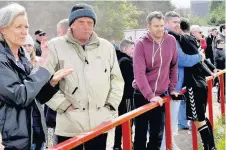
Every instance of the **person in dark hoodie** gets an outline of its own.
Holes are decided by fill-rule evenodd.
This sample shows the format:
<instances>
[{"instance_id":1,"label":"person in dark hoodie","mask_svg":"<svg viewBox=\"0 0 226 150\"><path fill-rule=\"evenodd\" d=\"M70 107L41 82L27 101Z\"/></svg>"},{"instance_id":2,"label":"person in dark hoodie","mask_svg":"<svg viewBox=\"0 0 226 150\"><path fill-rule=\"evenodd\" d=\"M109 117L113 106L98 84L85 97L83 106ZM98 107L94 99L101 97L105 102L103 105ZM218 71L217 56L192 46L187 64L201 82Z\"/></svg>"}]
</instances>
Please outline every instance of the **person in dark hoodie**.
<instances>
[{"instance_id":1,"label":"person in dark hoodie","mask_svg":"<svg viewBox=\"0 0 226 150\"><path fill-rule=\"evenodd\" d=\"M226 39L225 35L226 33L225 25L221 25L220 28L220 33L216 38L214 46L215 56L215 64L218 70L219 69L225 69L225 45Z\"/></svg>"},{"instance_id":2,"label":"person in dark hoodie","mask_svg":"<svg viewBox=\"0 0 226 150\"><path fill-rule=\"evenodd\" d=\"M215 54L215 64L218 69L225 69L225 41L222 39L218 37L217 37L216 41Z\"/></svg>"},{"instance_id":3,"label":"person in dark hoodie","mask_svg":"<svg viewBox=\"0 0 226 150\"><path fill-rule=\"evenodd\" d=\"M195 65L191 67L185 67L184 74L185 74L184 79L184 84L187 88L187 93L185 94L187 99L186 103L187 113L187 119L193 121L198 129L200 133L202 140L204 148L204 150L216 150L214 139L213 135L212 126L210 122L205 116L207 101L208 88L207 85L205 77L208 76L214 76L213 72L216 72L216 69L213 64L212 64L207 60L202 61L204 62L200 62ZM191 55L198 54L199 52L199 47L197 42L196 39L189 34L190 30L190 25L187 19L181 19L181 26L182 34L177 34L169 30L169 34L172 34L177 40L181 46L182 49L184 53Z\"/></svg>"},{"instance_id":4,"label":"person in dark hoodie","mask_svg":"<svg viewBox=\"0 0 226 150\"><path fill-rule=\"evenodd\" d=\"M163 105L162 97L166 96L168 92L173 95L178 95L175 91L176 86L178 78L178 54L176 46L176 42L175 38L164 31L164 15L160 12L151 12L147 18L147 26L149 31L143 39L138 40L135 47L135 51L133 61L134 61L133 66L135 81L134 79L133 87L135 88L134 97L134 105L136 109L146 104L150 103L157 102L160 106L141 115L135 118L135 131L134 146L134 150L144 150L148 149L155 150L159 150L161 145L163 134L164 127L165 123L165 109ZM147 144L147 136L148 126L150 127L149 134L149 141Z\"/></svg>"},{"instance_id":5,"label":"person in dark hoodie","mask_svg":"<svg viewBox=\"0 0 226 150\"><path fill-rule=\"evenodd\" d=\"M133 92L134 90L132 86L132 83L134 79L133 68L133 62L132 60L134 52L134 42L130 40L126 39L125 39L121 41L120 46L121 53L121 57L119 60L119 64L122 75L125 83L124 87L124 91L121 103L120 104L118 110L118 114L119 116L124 114L128 112L132 109L133 103ZM122 150L121 145L122 134L121 125L120 125L116 127L115 132L115 137L113 150Z\"/></svg>"},{"instance_id":6,"label":"person in dark hoodie","mask_svg":"<svg viewBox=\"0 0 226 150\"><path fill-rule=\"evenodd\" d=\"M205 51L206 57L207 59L211 59L210 60L213 65L214 61L214 47L213 49L214 45L214 41L217 35L217 30L216 28L212 28L209 35L208 34L208 38L207 36L206 39L207 47Z\"/></svg>"},{"instance_id":7,"label":"person in dark hoodie","mask_svg":"<svg viewBox=\"0 0 226 150\"><path fill-rule=\"evenodd\" d=\"M214 45L214 50L215 54L214 57L215 65L217 69L221 69L221 70L225 69L225 59L226 53L225 49L226 43L225 44L226 40L226 36L225 38L226 32L225 25L223 24L224 25L220 25L220 34L216 37ZM218 81L218 85L217 83L218 87L217 85L218 92L217 101L220 102L220 98L219 79ZM225 74L224 76L224 82L225 80ZM224 85L225 87L225 84Z\"/></svg>"},{"instance_id":8,"label":"person in dark hoodie","mask_svg":"<svg viewBox=\"0 0 226 150\"><path fill-rule=\"evenodd\" d=\"M123 51L122 53L118 45L114 44L112 45L114 46L116 53L117 59L118 61L124 56Z\"/></svg>"}]
</instances>

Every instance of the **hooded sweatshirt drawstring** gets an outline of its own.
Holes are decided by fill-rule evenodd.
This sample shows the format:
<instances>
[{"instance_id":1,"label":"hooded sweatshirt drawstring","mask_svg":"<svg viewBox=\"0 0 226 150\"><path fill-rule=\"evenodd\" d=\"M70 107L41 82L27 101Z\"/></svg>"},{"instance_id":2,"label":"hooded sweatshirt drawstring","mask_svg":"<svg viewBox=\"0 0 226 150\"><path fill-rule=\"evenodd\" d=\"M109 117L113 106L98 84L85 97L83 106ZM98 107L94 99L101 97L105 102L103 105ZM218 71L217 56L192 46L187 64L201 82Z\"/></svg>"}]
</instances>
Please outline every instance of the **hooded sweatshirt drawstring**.
<instances>
[{"instance_id":1,"label":"hooded sweatshirt drawstring","mask_svg":"<svg viewBox=\"0 0 226 150\"><path fill-rule=\"evenodd\" d=\"M160 66L158 72L158 74L155 85L154 94L155 95L157 89L158 83L158 81L160 77L162 65L162 53L161 55L162 50L161 46L164 40L164 38L161 42L160 44L159 42L159 47L154 53L154 47L155 41L151 41L153 42L153 47L152 52L153 50L152 57L152 66L153 68L154 64L155 57L158 51L160 50Z\"/></svg>"}]
</instances>

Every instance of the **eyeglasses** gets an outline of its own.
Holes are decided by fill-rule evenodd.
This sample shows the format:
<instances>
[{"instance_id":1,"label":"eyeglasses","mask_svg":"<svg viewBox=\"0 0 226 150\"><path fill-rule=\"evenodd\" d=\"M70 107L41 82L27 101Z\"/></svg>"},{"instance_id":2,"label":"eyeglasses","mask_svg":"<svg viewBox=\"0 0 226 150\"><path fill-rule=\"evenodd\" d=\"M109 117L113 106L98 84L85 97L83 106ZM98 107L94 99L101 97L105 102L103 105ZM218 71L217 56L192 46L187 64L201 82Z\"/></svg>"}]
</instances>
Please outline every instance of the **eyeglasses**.
<instances>
[{"instance_id":1,"label":"eyeglasses","mask_svg":"<svg viewBox=\"0 0 226 150\"><path fill-rule=\"evenodd\" d=\"M38 35L40 36L45 36L47 34L43 33L41 34Z\"/></svg>"}]
</instances>

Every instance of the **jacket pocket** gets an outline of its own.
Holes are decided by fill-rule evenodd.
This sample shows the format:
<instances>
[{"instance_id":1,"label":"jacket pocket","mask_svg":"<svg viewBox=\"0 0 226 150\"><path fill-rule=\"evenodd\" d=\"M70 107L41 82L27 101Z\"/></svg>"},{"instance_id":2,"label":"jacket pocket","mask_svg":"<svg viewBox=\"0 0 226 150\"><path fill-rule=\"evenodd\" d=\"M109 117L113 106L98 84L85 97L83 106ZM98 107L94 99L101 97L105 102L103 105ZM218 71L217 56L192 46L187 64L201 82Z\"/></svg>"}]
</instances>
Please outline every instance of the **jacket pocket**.
<instances>
[{"instance_id":1,"label":"jacket pocket","mask_svg":"<svg viewBox=\"0 0 226 150\"><path fill-rule=\"evenodd\" d=\"M75 105L77 103L80 103L75 101L80 99L76 98L77 97L77 93L79 89L78 80L77 82L78 78L76 77L73 76L75 75L69 75L61 82L60 87L61 91L64 93L65 97L67 97L71 102L72 104L74 101Z\"/></svg>"},{"instance_id":2,"label":"jacket pocket","mask_svg":"<svg viewBox=\"0 0 226 150\"><path fill-rule=\"evenodd\" d=\"M66 90L65 92L70 95L74 95L76 91L77 91L79 87L78 86L78 81L79 83L78 79L79 81L77 74L75 73L70 75L69 75L65 78Z\"/></svg>"},{"instance_id":3,"label":"jacket pocket","mask_svg":"<svg viewBox=\"0 0 226 150\"><path fill-rule=\"evenodd\" d=\"M11 141L17 138L18 139L24 139L29 137L28 126L27 126L29 119L27 117L27 111L23 109L22 110L18 110L14 108L8 108L6 114L6 119L4 124L2 134L3 132L3 139Z\"/></svg>"},{"instance_id":4,"label":"jacket pocket","mask_svg":"<svg viewBox=\"0 0 226 150\"><path fill-rule=\"evenodd\" d=\"M62 132L71 133L69 134L73 133L76 134L87 131L88 129L88 120L87 115L88 115L87 111L86 111L79 109L74 109L76 110L67 111L63 114L58 116L58 118L60 126L60 130L64 131Z\"/></svg>"},{"instance_id":5,"label":"jacket pocket","mask_svg":"<svg viewBox=\"0 0 226 150\"><path fill-rule=\"evenodd\" d=\"M112 111L105 107L100 107L99 109L91 114L90 113L91 124L91 128L94 128L105 122L107 122L113 120L115 117L116 119L116 111Z\"/></svg>"}]
</instances>

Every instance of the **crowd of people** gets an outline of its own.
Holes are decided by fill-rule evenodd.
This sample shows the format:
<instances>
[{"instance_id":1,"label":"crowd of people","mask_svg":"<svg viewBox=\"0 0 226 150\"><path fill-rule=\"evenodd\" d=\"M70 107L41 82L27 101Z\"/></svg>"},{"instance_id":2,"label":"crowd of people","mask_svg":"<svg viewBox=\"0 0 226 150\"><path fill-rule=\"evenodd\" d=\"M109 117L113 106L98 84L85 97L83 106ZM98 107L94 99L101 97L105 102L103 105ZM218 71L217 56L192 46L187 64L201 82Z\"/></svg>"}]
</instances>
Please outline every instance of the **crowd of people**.
<instances>
[{"instance_id":1,"label":"crowd of people","mask_svg":"<svg viewBox=\"0 0 226 150\"><path fill-rule=\"evenodd\" d=\"M225 68L225 37L226 33L225 24L220 25L219 30L212 27L207 38L202 35L202 28L198 25L191 25L188 19L182 17L177 13L173 11L168 12L164 15L157 11L151 12L146 19L148 32L136 42L131 39L123 39L118 46L100 37L93 31L98 18L92 6L84 3L78 3L73 6L67 19L61 20L56 26L57 37L49 40L47 33L40 29L34 32L35 41L29 33L29 26L26 9L16 2L0 8L0 70L1 74L0 83L0 150L42 150L67 140L81 133L88 131L109 120L149 103L159 103L158 107L135 118L132 124L135 128L133 150L166 150L165 131L165 109L162 97L171 95L171 120L173 134L177 133L178 129L187 130L191 128L190 123L194 122L201 136L204 150L216 150L211 123L205 115L206 110L208 90L205 77L210 76L215 77L216 72ZM104 133L82 144L72 150L106 150L107 140L108 133ZM122 126L116 126L113 150L122 150ZM187 87L187 91L183 96L178 93L183 87ZM180 150L173 138L172 150ZM215 85L219 87L219 82L216 77ZM218 102L220 96L218 91Z\"/></svg>"}]
</instances>

